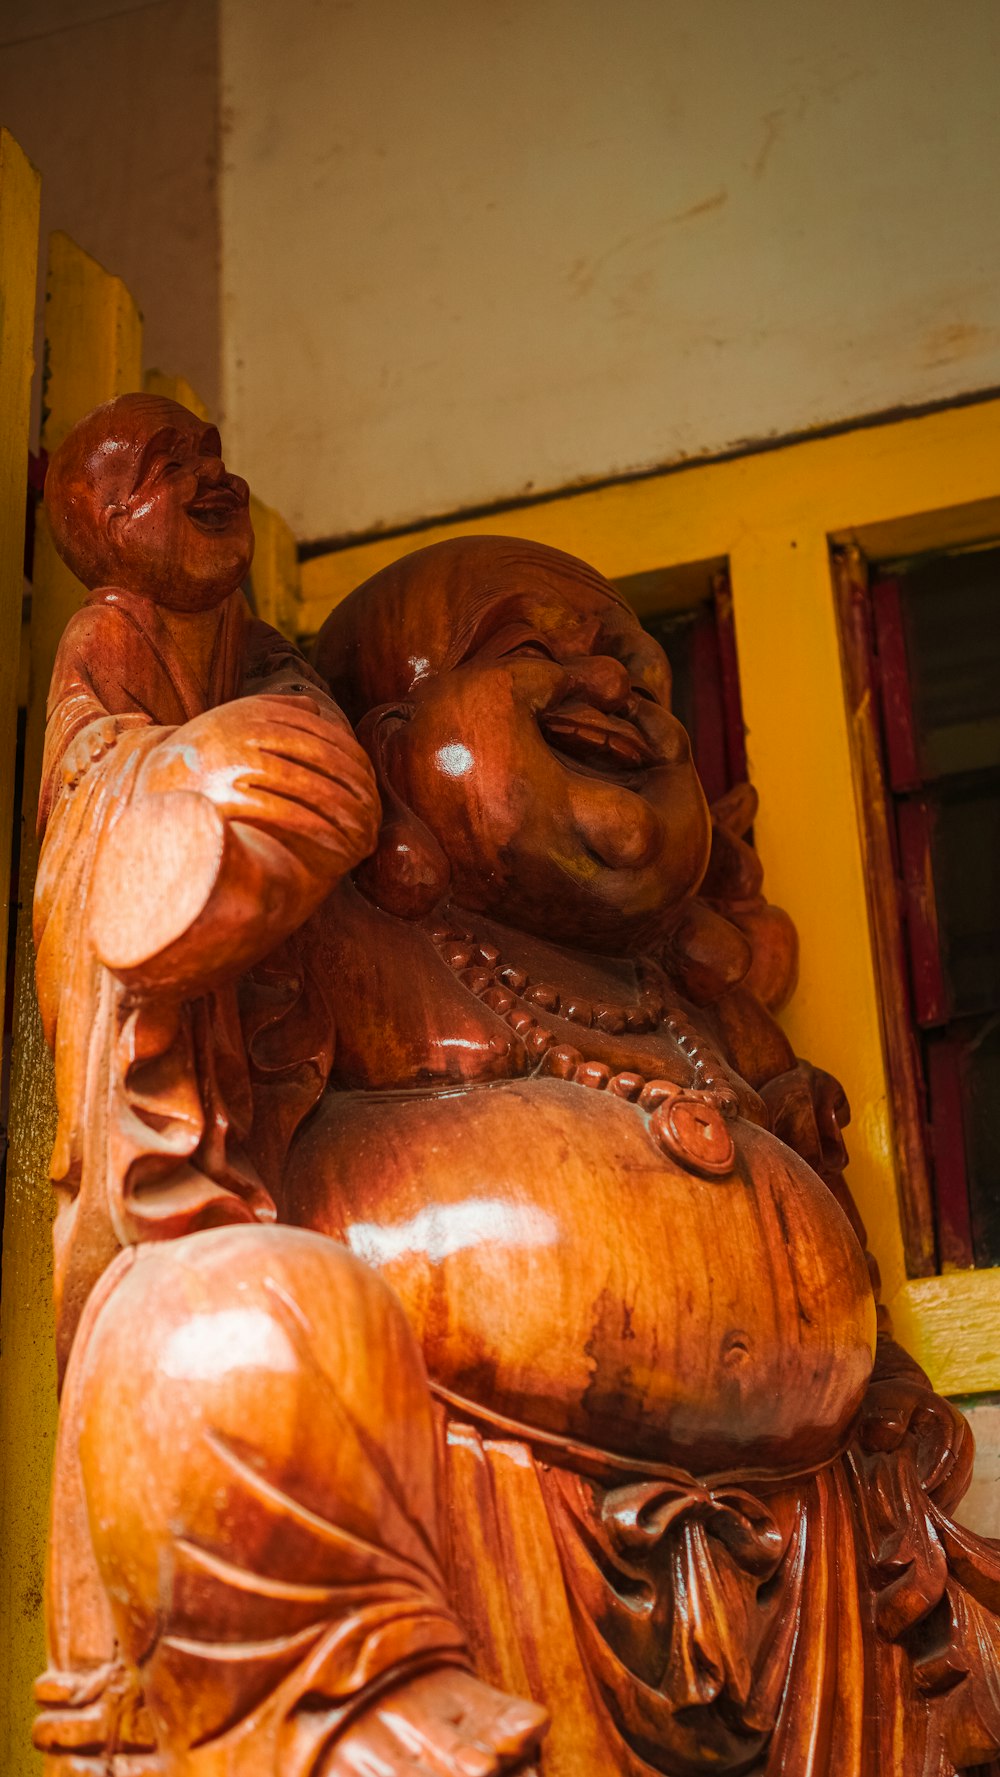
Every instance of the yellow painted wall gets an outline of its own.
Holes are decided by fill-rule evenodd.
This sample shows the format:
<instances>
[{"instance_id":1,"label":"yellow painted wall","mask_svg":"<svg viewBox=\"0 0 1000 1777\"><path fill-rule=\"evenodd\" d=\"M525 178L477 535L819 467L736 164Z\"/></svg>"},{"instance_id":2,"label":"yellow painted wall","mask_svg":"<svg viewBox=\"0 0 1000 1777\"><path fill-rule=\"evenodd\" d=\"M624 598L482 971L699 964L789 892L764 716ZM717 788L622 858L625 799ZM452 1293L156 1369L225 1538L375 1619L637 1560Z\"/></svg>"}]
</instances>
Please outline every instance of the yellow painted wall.
<instances>
[{"instance_id":1,"label":"yellow painted wall","mask_svg":"<svg viewBox=\"0 0 1000 1777\"><path fill-rule=\"evenodd\" d=\"M8 132L0 129L0 933L4 934L0 962L0 998L5 988L11 831L18 816L14 795L14 757L21 651L26 460L39 205L38 176ZM12 1634L37 1649L37 1633L24 1632L24 1580L35 1584L34 1621L38 1621L37 1566L32 1560L38 1540L30 1550L11 1494L17 1484L3 1455L11 1439L32 1439L31 1415L5 1412L5 1390L9 1378L0 1366L0 1625L10 1624ZM17 1761L3 1686L0 1676L0 1770L15 1776ZM18 1663L0 1626L0 1667ZM51 1318L43 1302L38 1323L42 1342ZM43 1352L38 1371L43 1387L51 1374ZM3 1351L5 1295L0 1304L0 1365ZM42 1434L43 1462L49 1448ZM47 1288L47 1267L39 1287ZM25 1725L24 1706L18 1720Z\"/></svg>"},{"instance_id":2,"label":"yellow painted wall","mask_svg":"<svg viewBox=\"0 0 1000 1777\"><path fill-rule=\"evenodd\" d=\"M0 934L7 931L9 912L9 837L16 814L12 762L15 755L24 579L25 462L28 434L29 400L33 364L32 343L39 214L39 182L37 173L9 132L0 128ZM0 942L0 1007L4 1002L6 978L6 946Z\"/></svg>"},{"instance_id":3,"label":"yellow painted wall","mask_svg":"<svg viewBox=\"0 0 1000 1777\"><path fill-rule=\"evenodd\" d=\"M31 1748L34 1679L44 1667L42 1600L50 1476L57 1416L52 1291L50 1158L55 1129L53 1071L35 996L31 911L37 856L33 818L40 776L47 689L60 634L84 595L81 585L57 557L43 510L36 529L30 650L10 1105L10 1149L8 1154L0 1304L0 1770L4 1777L29 1777L41 1767ZM49 243L46 315L46 419L41 441L51 453L79 417L112 395L141 386L141 320L127 288L63 235L55 235Z\"/></svg>"}]
</instances>

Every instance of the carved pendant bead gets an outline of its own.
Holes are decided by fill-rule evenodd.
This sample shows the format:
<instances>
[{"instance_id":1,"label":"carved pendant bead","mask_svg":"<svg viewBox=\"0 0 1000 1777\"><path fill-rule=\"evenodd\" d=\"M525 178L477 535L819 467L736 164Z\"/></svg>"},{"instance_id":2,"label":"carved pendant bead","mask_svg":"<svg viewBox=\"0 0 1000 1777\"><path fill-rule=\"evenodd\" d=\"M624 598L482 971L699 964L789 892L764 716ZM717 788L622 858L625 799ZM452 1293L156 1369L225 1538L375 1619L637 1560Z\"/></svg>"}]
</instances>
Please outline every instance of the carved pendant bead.
<instances>
[{"instance_id":1,"label":"carved pendant bead","mask_svg":"<svg viewBox=\"0 0 1000 1777\"><path fill-rule=\"evenodd\" d=\"M667 1153L695 1171L709 1177L723 1177L731 1174L735 1163L735 1148L731 1133L717 1108L705 1096L679 1092L674 1096L666 1097L654 1111L650 1120L650 1132Z\"/></svg>"}]
</instances>

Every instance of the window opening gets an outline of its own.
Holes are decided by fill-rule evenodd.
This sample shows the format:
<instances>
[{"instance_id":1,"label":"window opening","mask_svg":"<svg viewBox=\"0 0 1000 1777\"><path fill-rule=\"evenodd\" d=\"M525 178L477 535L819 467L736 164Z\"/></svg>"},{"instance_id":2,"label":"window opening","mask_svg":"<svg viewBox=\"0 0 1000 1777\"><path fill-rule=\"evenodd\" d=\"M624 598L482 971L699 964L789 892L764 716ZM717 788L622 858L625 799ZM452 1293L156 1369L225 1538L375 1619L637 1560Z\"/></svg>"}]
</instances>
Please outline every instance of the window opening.
<instances>
[{"instance_id":1,"label":"window opening","mask_svg":"<svg viewBox=\"0 0 1000 1777\"><path fill-rule=\"evenodd\" d=\"M643 626L663 648L672 666L672 708L690 736L695 763L710 805L718 801L732 786L747 781L748 771L729 576L723 568L706 573L700 586L686 574L678 589L668 571L646 573L618 580L617 587L635 605Z\"/></svg>"},{"instance_id":2,"label":"window opening","mask_svg":"<svg viewBox=\"0 0 1000 1777\"><path fill-rule=\"evenodd\" d=\"M874 578L870 597L875 674L880 693L884 759L913 1020L923 1079L938 1260L947 1265L1000 1266L1000 545L902 563Z\"/></svg>"}]
</instances>

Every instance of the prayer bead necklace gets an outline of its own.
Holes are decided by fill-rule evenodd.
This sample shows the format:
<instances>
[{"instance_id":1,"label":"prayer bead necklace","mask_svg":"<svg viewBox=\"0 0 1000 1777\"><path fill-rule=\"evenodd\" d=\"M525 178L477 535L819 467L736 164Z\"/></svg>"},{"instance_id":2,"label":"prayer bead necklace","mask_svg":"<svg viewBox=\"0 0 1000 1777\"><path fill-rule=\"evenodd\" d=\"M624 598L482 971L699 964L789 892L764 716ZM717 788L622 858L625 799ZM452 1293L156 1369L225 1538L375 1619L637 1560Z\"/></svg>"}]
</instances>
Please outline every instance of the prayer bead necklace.
<instances>
[{"instance_id":1,"label":"prayer bead necklace","mask_svg":"<svg viewBox=\"0 0 1000 1777\"><path fill-rule=\"evenodd\" d=\"M631 1005L564 995L549 982L531 982L524 969L504 963L499 948L454 922L440 919L427 928L439 954L467 988L516 1032L540 1073L633 1102L650 1117L649 1130L657 1144L685 1166L712 1178L730 1175L736 1159L733 1139L727 1124L740 1114L736 1092L716 1071L720 1061L703 1044L682 1011L667 1007L661 990L648 974L640 980L640 1003ZM633 1069L617 1070L600 1060L587 1060L579 1050L539 1022L536 1011L612 1035L640 1035L664 1028L674 1039L696 1076L697 1085L684 1087L661 1077L651 1078Z\"/></svg>"}]
</instances>

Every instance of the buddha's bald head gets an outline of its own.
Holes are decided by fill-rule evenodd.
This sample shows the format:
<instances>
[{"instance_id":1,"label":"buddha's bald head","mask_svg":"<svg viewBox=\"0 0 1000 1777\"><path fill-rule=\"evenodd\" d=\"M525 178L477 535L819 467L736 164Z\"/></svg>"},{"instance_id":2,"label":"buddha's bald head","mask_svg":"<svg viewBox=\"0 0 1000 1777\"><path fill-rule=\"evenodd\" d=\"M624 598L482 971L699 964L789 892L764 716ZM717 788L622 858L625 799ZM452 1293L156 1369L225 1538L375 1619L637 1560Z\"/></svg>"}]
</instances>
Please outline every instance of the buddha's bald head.
<instances>
[{"instance_id":1,"label":"buddha's bald head","mask_svg":"<svg viewBox=\"0 0 1000 1777\"><path fill-rule=\"evenodd\" d=\"M225 471L218 431L175 401L141 393L123 394L91 412L70 431L53 455L46 475L45 502L57 551L87 587L122 586L178 609L206 608L226 596L244 579L253 553L246 483Z\"/></svg>"},{"instance_id":2,"label":"buddha's bald head","mask_svg":"<svg viewBox=\"0 0 1000 1777\"><path fill-rule=\"evenodd\" d=\"M404 699L418 682L453 668L475 652L481 636L504 621L565 624L624 612L639 635L639 627L619 592L590 565L559 550L527 540L492 536L455 538L412 552L370 578L337 606L325 622L317 644L316 659L333 692L355 722L377 705Z\"/></svg>"}]
</instances>

